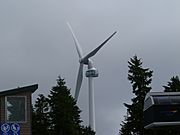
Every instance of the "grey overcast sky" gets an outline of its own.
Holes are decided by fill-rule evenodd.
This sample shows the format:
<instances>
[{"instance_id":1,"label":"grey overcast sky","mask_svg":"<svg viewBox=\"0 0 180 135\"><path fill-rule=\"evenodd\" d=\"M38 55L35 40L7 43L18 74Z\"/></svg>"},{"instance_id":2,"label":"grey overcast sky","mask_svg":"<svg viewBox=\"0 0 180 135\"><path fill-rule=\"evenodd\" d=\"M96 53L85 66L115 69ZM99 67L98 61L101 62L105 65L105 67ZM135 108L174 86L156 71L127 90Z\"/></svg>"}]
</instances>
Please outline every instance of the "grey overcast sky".
<instances>
[{"instance_id":1,"label":"grey overcast sky","mask_svg":"<svg viewBox=\"0 0 180 135\"><path fill-rule=\"evenodd\" d=\"M38 83L40 88L34 93L33 100L41 93L47 95L51 87L55 85L57 76L61 75L66 81L74 96L75 83L79 64L77 55L71 34L66 24L67 21L70 22L77 36L85 54L96 47L114 31L119 31L100 51L93 59L94 63L100 74L94 81L96 111L96 123L97 135L117 135L120 128L120 124L126 113L126 109L123 105L124 102L129 103L131 98L133 97L130 83L127 79L128 66L127 61L136 54L138 57L142 58L144 67L148 67L154 71L152 86L152 91L163 91L162 85L166 85L170 78L176 75L180 75L180 52L180 0L86 0L32 0L28 1L22 0L0 0L0 76L0 89L2 90ZM79 98L78 105L82 111L81 116L85 124L88 124L88 115L87 78L84 78L82 87Z\"/></svg>"}]
</instances>

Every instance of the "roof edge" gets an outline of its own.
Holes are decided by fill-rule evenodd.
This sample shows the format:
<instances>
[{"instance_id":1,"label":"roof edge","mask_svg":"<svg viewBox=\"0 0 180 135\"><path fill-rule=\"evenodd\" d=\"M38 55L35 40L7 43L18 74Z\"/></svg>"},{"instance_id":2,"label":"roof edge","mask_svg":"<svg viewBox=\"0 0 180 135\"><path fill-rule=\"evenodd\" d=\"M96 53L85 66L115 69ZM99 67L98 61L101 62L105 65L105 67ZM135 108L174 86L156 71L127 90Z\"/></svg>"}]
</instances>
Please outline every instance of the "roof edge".
<instances>
[{"instance_id":1,"label":"roof edge","mask_svg":"<svg viewBox=\"0 0 180 135\"><path fill-rule=\"evenodd\" d=\"M180 92L148 92L145 97L145 101L148 97L153 96L169 96L180 95Z\"/></svg>"},{"instance_id":2,"label":"roof edge","mask_svg":"<svg viewBox=\"0 0 180 135\"><path fill-rule=\"evenodd\" d=\"M29 92L34 93L38 88L38 84L35 84L27 86L19 87L12 89L0 91L0 96L10 95L24 92Z\"/></svg>"}]
</instances>

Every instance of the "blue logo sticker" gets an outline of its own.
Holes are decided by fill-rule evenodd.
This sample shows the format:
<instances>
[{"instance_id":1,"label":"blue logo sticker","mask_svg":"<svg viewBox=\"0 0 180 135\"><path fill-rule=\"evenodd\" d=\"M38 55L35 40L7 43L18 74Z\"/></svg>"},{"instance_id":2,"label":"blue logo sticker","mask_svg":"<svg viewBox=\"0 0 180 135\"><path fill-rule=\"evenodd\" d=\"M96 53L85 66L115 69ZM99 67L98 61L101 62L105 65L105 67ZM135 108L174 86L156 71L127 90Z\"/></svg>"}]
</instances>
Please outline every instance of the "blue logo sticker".
<instances>
[{"instance_id":1,"label":"blue logo sticker","mask_svg":"<svg viewBox=\"0 0 180 135\"><path fill-rule=\"evenodd\" d=\"M4 123L0 125L1 127L0 135L20 135L20 125L17 123Z\"/></svg>"},{"instance_id":2,"label":"blue logo sticker","mask_svg":"<svg viewBox=\"0 0 180 135\"><path fill-rule=\"evenodd\" d=\"M4 124L2 124L1 127L1 131L5 133L8 133L10 130L10 125L6 123Z\"/></svg>"}]
</instances>

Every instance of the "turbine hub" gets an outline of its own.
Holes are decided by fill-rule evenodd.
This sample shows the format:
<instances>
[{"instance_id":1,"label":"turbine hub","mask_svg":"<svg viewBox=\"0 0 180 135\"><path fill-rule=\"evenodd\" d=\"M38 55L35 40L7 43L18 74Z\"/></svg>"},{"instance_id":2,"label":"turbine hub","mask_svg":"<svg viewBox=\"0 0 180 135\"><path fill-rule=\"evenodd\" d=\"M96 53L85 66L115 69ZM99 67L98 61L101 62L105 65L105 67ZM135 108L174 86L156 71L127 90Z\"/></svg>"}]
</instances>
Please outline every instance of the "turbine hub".
<instances>
[{"instance_id":1,"label":"turbine hub","mask_svg":"<svg viewBox=\"0 0 180 135\"><path fill-rule=\"evenodd\" d=\"M81 58L79 61L79 62L84 64L87 65L89 64L89 59L87 59Z\"/></svg>"}]
</instances>

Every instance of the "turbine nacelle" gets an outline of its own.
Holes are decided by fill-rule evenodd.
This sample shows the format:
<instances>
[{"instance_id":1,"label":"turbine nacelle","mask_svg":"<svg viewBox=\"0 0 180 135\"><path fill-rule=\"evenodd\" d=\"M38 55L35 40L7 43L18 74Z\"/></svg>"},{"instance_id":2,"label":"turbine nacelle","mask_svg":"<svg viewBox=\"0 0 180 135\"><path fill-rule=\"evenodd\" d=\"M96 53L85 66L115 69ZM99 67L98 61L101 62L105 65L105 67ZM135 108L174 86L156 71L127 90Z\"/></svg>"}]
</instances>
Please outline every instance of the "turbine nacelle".
<instances>
[{"instance_id":1,"label":"turbine nacelle","mask_svg":"<svg viewBox=\"0 0 180 135\"><path fill-rule=\"evenodd\" d=\"M97 69L93 67L92 68L87 70L86 73L86 77L98 77L99 74Z\"/></svg>"}]
</instances>

